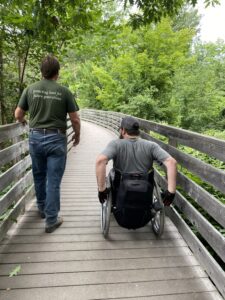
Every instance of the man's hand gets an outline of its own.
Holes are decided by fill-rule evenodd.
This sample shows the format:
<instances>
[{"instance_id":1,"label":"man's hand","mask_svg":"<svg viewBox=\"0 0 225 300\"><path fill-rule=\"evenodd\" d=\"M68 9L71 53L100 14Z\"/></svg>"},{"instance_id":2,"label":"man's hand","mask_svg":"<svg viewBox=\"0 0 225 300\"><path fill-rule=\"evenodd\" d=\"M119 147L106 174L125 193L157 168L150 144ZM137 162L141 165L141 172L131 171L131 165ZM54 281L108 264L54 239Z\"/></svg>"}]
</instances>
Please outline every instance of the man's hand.
<instances>
[{"instance_id":1,"label":"man's hand","mask_svg":"<svg viewBox=\"0 0 225 300\"><path fill-rule=\"evenodd\" d=\"M75 134L74 133L72 137L73 145L74 146L75 146L79 144L80 140L80 136L78 136Z\"/></svg>"},{"instance_id":2,"label":"man's hand","mask_svg":"<svg viewBox=\"0 0 225 300\"><path fill-rule=\"evenodd\" d=\"M98 194L99 202L102 204L107 200L109 192L108 188L104 188L106 189L103 191L98 191Z\"/></svg>"},{"instance_id":3,"label":"man's hand","mask_svg":"<svg viewBox=\"0 0 225 300\"><path fill-rule=\"evenodd\" d=\"M22 108L18 107L17 107L15 111L15 114L16 122L20 122L23 126L27 125L27 122L25 118L24 119L25 115L25 112Z\"/></svg>"},{"instance_id":4,"label":"man's hand","mask_svg":"<svg viewBox=\"0 0 225 300\"><path fill-rule=\"evenodd\" d=\"M162 199L165 206L171 206L169 205L173 202L175 195L175 193L170 193L167 189L166 191L162 193Z\"/></svg>"}]
</instances>

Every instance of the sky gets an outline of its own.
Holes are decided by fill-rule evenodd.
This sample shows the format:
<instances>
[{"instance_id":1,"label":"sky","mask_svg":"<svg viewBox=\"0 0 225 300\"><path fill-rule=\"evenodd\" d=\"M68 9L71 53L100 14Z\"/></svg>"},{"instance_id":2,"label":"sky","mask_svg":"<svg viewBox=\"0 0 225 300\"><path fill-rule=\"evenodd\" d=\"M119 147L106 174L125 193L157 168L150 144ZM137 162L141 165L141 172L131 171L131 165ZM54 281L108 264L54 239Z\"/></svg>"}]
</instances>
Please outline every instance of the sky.
<instances>
[{"instance_id":1,"label":"sky","mask_svg":"<svg viewBox=\"0 0 225 300\"><path fill-rule=\"evenodd\" d=\"M211 6L207 8L204 7L204 0L199 0L198 3L197 7L202 17L200 25L201 26L200 37L202 41L210 42L214 42L219 38L224 40L225 42L225 0L220 0L221 4L214 7Z\"/></svg>"}]
</instances>

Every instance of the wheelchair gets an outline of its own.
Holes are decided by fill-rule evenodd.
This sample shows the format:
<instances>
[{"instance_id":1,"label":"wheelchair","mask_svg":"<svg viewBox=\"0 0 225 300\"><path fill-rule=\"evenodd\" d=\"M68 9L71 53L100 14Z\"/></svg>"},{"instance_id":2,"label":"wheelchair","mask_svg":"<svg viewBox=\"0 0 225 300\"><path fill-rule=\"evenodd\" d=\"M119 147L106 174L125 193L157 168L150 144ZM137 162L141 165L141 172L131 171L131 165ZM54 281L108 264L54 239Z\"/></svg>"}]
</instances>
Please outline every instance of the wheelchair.
<instances>
[{"instance_id":1,"label":"wheelchair","mask_svg":"<svg viewBox=\"0 0 225 300\"><path fill-rule=\"evenodd\" d=\"M130 229L136 229L144 226L150 223L152 228L153 233L159 238L163 233L164 229L165 215L165 211L162 199L161 192L160 188L154 176L154 169L151 173L150 183L152 187L152 199L148 199L148 207L145 212L148 216L147 223L142 226L128 228L128 227L121 225L124 227ZM118 189L120 185L120 182L115 185L115 178L115 170L112 169L106 179L106 185L109 191L107 199L101 206L101 229L104 237L107 238L109 233L111 214L113 214L118 224L121 226L120 222L117 221L116 214L115 199L117 196ZM133 218L135 218L135 206L133 212L134 210ZM129 203L129 198L128 201Z\"/></svg>"}]
</instances>

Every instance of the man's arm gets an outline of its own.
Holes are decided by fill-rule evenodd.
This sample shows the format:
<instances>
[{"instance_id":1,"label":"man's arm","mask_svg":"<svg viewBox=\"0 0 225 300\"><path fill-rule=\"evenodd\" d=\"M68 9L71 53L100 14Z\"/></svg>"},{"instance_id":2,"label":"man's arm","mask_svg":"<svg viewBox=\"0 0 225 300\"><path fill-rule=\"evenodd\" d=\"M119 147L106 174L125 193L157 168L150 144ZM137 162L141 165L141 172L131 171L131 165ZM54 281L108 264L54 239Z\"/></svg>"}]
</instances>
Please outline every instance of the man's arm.
<instances>
[{"instance_id":1,"label":"man's arm","mask_svg":"<svg viewBox=\"0 0 225 300\"><path fill-rule=\"evenodd\" d=\"M79 116L77 112L70 112L69 114L68 112L72 125L73 129L75 134L72 136L72 140L74 140L73 145L75 146L79 144L80 138L80 120Z\"/></svg>"},{"instance_id":2,"label":"man's arm","mask_svg":"<svg viewBox=\"0 0 225 300\"><path fill-rule=\"evenodd\" d=\"M106 188L106 166L108 162L108 158L105 155L101 154L97 157L96 164L96 175L98 187L98 190L101 192L105 190Z\"/></svg>"},{"instance_id":3,"label":"man's arm","mask_svg":"<svg viewBox=\"0 0 225 300\"><path fill-rule=\"evenodd\" d=\"M15 115L15 119L19 122L20 122L24 125L28 124L27 123L27 122L24 117L25 117L25 112L22 108L18 107L17 107L14 114Z\"/></svg>"},{"instance_id":4,"label":"man's arm","mask_svg":"<svg viewBox=\"0 0 225 300\"><path fill-rule=\"evenodd\" d=\"M167 171L168 189L169 192L171 193L175 193L176 189L176 185L177 167L177 163L175 159L171 157L168 157L163 163L166 167Z\"/></svg>"}]
</instances>

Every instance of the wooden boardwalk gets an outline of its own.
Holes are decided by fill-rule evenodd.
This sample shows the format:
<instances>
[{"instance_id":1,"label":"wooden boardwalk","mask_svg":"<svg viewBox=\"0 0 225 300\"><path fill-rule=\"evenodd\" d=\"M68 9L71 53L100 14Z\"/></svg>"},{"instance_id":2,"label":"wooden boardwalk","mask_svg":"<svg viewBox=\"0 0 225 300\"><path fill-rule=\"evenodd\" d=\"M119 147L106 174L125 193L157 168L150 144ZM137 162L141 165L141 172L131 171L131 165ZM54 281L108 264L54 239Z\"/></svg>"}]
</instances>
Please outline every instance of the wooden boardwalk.
<instances>
[{"instance_id":1,"label":"wooden boardwalk","mask_svg":"<svg viewBox=\"0 0 225 300\"><path fill-rule=\"evenodd\" d=\"M34 300L38 299L49 300L123 299L184 300L199 300L222 299L211 282L170 220L166 219L165 232L161 239L157 240L149 227L134 231L119 228L113 219L110 228L110 240L104 240L100 228L100 207L97 197L97 190L94 167L96 156L114 136L108 131L90 123L82 122L82 138L79 146L71 150L68 156L67 166L62 185L61 214L64 218L63 226L51 234L44 233L44 221L38 217L34 201L0 245L0 300ZM9 273L18 265L21 266L21 270L17 276L9 277Z\"/></svg>"}]
</instances>

